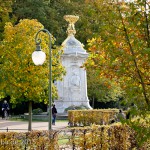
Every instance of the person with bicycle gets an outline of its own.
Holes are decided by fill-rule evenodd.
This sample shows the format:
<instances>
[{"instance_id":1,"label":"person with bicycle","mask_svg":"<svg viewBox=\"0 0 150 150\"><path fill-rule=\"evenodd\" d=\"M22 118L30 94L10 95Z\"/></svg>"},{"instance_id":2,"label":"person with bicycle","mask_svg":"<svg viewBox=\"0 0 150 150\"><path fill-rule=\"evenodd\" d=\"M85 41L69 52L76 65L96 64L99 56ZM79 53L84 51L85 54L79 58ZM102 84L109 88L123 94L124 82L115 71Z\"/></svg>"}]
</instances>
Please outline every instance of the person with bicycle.
<instances>
[{"instance_id":1,"label":"person with bicycle","mask_svg":"<svg viewBox=\"0 0 150 150\"><path fill-rule=\"evenodd\" d=\"M5 99L4 102L2 105L2 120L3 118L8 117L9 105ZM7 116L6 115L7 113Z\"/></svg>"}]
</instances>

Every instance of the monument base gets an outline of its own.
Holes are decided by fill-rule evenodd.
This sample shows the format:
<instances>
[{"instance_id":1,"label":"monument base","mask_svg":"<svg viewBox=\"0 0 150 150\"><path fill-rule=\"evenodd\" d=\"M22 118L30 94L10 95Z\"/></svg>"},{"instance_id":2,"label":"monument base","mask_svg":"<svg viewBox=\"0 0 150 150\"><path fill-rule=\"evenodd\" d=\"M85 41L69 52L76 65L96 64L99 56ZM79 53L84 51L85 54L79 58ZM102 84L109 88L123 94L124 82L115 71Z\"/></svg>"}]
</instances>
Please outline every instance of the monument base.
<instances>
[{"instance_id":1,"label":"monument base","mask_svg":"<svg viewBox=\"0 0 150 150\"><path fill-rule=\"evenodd\" d=\"M89 101L69 101L55 100L54 102L57 109L57 112L60 113L65 113L67 108L72 106L77 107L83 107L83 106L87 109L92 109L92 108L89 103Z\"/></svg>"}]
</instances>

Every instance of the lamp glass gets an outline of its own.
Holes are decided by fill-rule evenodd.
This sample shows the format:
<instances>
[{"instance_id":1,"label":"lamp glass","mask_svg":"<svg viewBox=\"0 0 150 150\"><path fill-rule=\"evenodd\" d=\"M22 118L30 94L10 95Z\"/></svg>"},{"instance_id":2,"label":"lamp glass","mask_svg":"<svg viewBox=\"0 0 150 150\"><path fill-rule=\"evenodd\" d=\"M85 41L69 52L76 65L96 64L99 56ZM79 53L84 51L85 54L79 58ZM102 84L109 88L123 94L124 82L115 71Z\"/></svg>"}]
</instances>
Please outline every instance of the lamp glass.
<instances>
[{"instance_id":1,"label":"lamp glass","mask_svg":"<svg viewBox=\"0 0 150 150\"><path fill-rule=\"evenodd\" d=\"M42 51L34 51L32 54L32 59L34 63L34 64L38 66L38 65L42 65L44 62L46 58L46 54Z\"/></svg>"}]
</instances>

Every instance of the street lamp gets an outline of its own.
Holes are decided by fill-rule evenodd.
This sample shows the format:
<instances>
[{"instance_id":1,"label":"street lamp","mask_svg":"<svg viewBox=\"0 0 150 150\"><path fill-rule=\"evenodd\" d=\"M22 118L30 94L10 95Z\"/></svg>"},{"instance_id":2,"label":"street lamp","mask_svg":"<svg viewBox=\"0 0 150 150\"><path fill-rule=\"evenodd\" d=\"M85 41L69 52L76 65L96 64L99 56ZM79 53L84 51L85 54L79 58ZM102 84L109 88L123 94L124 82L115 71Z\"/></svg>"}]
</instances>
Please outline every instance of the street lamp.
<instances>
[{"instance_id":1,"label":"street lamp","mask_svg":"<svg viewBox=\"0 0 150 150\"><path fill-rule=\"evenodd\" d=\"M46 32L49 36L49 125L48 129L51 130L52 128L52 113L51 109L52 101L52 62L51 55L52 57L51 53L52 55L51 45L52 41L51 43L51 36L50 32L46 29L42 29L37 32L35 37L36 49L32 54L32 59L35 65L42 65L44 62L46 58L46 54L41 50L41 46L40 45L42 41L42 40L38 38L38 34L43 31L44 32Z\"/></svg>"}]
</instances>

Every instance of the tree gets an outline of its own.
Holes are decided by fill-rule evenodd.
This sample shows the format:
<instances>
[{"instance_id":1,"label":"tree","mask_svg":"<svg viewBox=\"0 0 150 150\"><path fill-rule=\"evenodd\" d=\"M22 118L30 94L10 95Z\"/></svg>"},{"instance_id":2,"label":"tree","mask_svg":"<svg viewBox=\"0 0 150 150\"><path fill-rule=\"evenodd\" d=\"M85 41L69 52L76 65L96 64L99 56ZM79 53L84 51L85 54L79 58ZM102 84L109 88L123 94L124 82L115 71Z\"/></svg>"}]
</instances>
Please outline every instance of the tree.
<instances>
[{"instance_id":1,"label":"tree","mask_svg":"<svg viewBox=\"0 0 150 150\"><path fill-rule=\"evenodd\" d=\"M13 27L11 23L7 23L6 27L5 28L5 37L3 41L1 46L3 50L1 56L3 57L1 74L2 74L3 81L5 81L4 89L11 95L11 101L15 103L17 99L21 97L25 98L29 100L39 101L43 101L47 102L47 95L46 91L43 90L48 88L48 72L47 65L48 61L42 66L38 67L34 66L31 59L31 55L35 48L34 36L37 31L42 28L43 28L42 24L41 24L35 20L31 20L25 19L26 20L21 20L19 24ZM61 79L62 74L64 70L59 61L59 58L62 52L61 50L55 49L52 54L56 57L53 57L53 80ZM47 46L48 44L46 43L48 40L47 36L43 33L41 36L43 39L42 43L47 55L49 50ZM53 97L56 97L56 91L53 86ZM53 37L53 41L54 43L54 39Z\"/></svg>"},{"instance_id":2,"label":"tree","mask_svg":"<svg viewBox=\"0 0 150 150\"><path fill-rule=\"evenodd\" d=\"M63 18L64 15L68 15L69 14L74 15L78 15L80 18L76 24L76 28L77 32L76 36L79 40L85 44L85 48L87 45L87 40L91 38L95 35L97 35L97 32L101 30L100 29L99 27L102 22L100 21L99 16L97 9L93 8L93 6L86 2L86 0L57 0L49 0L51 1L45 0L28 0L24 1L16 0L13 4L12 8L13 10L13 14L16 16L17 20L28 18L29 19L36 19L42 23L56 38L57 39L56 43L60 45L64 40L66 37L66 30L67 26L66 22ZM86 30L81 30L84 29Z\"/></svg>"},{"instance_id":3,"label":"tree","mask_svg":"<svg viewBox=\"0 0 150 150\"><path fill-rule=\"evenodd\" d=\"M100 27L101 31L99 35L89 41L89 51L91 52L91 56L88 61L93 63L88 64L99 71L99 76L103 78L113 79L120 84L125 93L125 102L128 104L133 102L137 107L139 109L134 109L131 111L133 116L138 116L138 119L130 120L126 121L139 133L138 136L140 141L146 141L149 137L150 133L149 128L149 121L148 117L150 108L150 74L149 59L150 61L150 36L149 21L150 15L148 12L149 5L149 1L144 0L140 1L136 1L127 3L123 2L105 1L100 0L93 3L94 4L89 3L98 10L103 17L102 23ZM143 136L143 132L144 134L144 139ZM142 137L143 139L139 138Z\"/></svg>"},{"instance_id":4,"label":"tree","mask_svg":"<svg viewBox=\"0 0 150 150\"><path fill-rule=\"evenodd\" d=\"M5 23L9 21L10 23L10 21L14 22L15 20L15 18L12 14L12 6L11 8L12 4L12 0L8 0L6 1L0 0L0 40L4 39L3 38L3 34Z\"/></svg>"},{"instance_id":5,"label":"tree","mask_svg":"<svg viewBox=\"0 0 150 150\"><path fill-rule=\"evenodd\" d=\"M22 101L37 102L43 102L48 103L48 83L49 79L48 74L49 74L48 67L48 58L44 65L38 67L34 65L31 59L31 55L35 48L35 44L34 37L38 30L43 28L43 25L36 20L25 19L20 21L17 25L13 26L11 23L7 23L5 27L4 35L4 39L0 46L1 50L2 50L0 54L1 58L1 71L0 69L1 82L0 91L4 94L11 96L11 103L18 103ZM52 80L61 80L62 76L65 72L63 67L60 63L60 57L63 51L56 47L52 52L52 60L53 64L52 71ZM42 45L47 55L49 51L48 44L48 37L46 33L41 33ZM57 97L57 91L54 85L52 85L52 98ZM53 44L55 39L53 36Z\"/></svg>"},{"instance_id":6,"label":"tree","mask_svg":"<svg viewBox=\"0 0 150 150\"><path fill-rule=\"evenodd\" d=\"M48 29L57 39L56 43L59 44L57 43L61 44L62 40L62 36L63 38L65 34L64 24L66 24L65 20L63 18L64 12L67 11L66 6L68 3L65 1L64 0L60 1L55 1L37 0L28 0L24 1L16 0L13 5L12 7L13 11L13 13L17 18L18 22L21 19L36 19L44 25L46 29ZM66 26L67 28L67 25Z\"/></svg>"},{"instance_id":7,"label":"tree","mask_svg":"<svg viewBox=\"0 0 150 150\"><path fill-rule=\"evenodd\" d=\"M109 5L113 3L105 3L101 6L105 5L105 7L100 9L103 11L104 18L103 21L104 26L101 26L102 30L100 34L101 36L91 40L89 44L90 48L89 50L92 52L93 57L89 58L94 61L94 66L100 70L100 74L108 78L113 79L120 83L122 87L126 92L126 96L130 101L132 98L135 103L144 109L149 106L149 82L150 84L149 77L149 35L149 29L147 30L147 23L144 13L137 9L138 2L136 3L114 3L111 5Z\"/></svg>"},{"instance_id":8,"label":"tree","mask_svg":"<svg viewBox=\"0 0 150 150\"><path fill-rule=\"evenodd\" d=\"M123 96L123 92L120 87L120 86L116 84L116 82L112 80L108 80L108 78L101 77L100 78L99 73L100 75L99 70L97 70L88 64L87 73L87 80L88 96L92 103L93 109L94 107L94 103L95 101L102 102L106 103L111 101L116 102L120 100ZM87 63L89 63L88 61Z\"/></svg>"}]
</instances>

